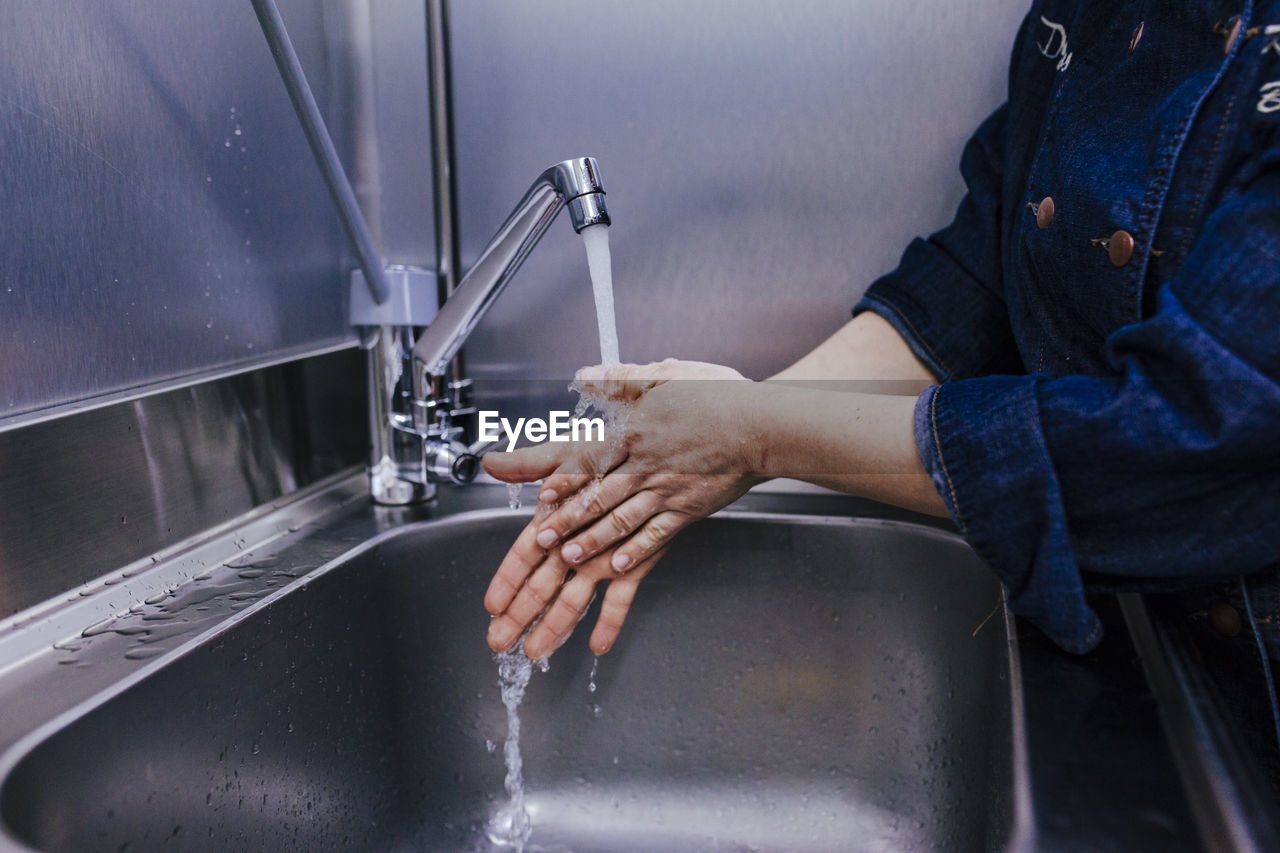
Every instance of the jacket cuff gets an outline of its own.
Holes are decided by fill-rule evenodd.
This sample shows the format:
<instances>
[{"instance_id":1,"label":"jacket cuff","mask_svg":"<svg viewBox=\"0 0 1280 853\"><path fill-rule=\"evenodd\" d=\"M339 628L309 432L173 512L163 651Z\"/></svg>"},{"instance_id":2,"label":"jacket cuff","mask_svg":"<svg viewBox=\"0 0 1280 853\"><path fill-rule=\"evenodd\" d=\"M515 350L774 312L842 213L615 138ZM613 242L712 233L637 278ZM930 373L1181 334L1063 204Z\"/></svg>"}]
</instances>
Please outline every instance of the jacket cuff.
<instances>
[{"instance_id":1,"label":"jacket cuff","mask_svg":"<svg viewBox=\"0 0 1280 853\"><path fill-rule=\"evenodd\" d=\"M917 356L941 380L967 378L993 372L993 367L1008 367L1011 372L1018 370L1008 319L1008 312L1003 299L977 280L945 249L930 240L916 238L908 247L897 269L874 282L853 309L853 315L872 310L892 324L908 343Z\"/></svg>"},{"instance_id":2,"label":"jacket cuff","mask_svg":"<svg viewBox=\"0 0 1280 853\"><path fill-rule=\"evenodd\" d=\"M914 419L915 438L922 461L963 537L1004 583L1010 608L1036 625L1056 643L1070 652L1083 653L1093 649L1102 638L1102 624L1085 600L1082 580L1068 535L1058 481L1041 433L1036 376L994 376L933 386L918 398Z\"/></svg>"}]
</instances>

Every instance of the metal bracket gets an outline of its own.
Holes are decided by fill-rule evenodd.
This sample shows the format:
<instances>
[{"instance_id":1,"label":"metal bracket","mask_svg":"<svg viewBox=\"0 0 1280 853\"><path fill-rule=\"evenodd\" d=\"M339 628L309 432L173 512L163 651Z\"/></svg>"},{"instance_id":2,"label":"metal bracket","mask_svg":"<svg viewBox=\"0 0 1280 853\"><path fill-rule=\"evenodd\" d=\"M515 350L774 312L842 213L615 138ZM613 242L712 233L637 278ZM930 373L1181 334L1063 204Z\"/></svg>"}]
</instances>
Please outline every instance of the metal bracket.
<instances>
[{"instance_id":1,"label":"metal bracket","mask_svg":"<svg viewBox=\"0 0 1280 853\"><path fill-rule=\"evenodd\" d=\"M353 326L426 326L434 320L438 312L437 295L437 277L434 271L416 267L390 266L385 269L385 278L390 288L389 298L382 304L375 303L368 287L362 270L356 269L352 271L349 304L349 321Z\"/></svg>"}]
</instances>

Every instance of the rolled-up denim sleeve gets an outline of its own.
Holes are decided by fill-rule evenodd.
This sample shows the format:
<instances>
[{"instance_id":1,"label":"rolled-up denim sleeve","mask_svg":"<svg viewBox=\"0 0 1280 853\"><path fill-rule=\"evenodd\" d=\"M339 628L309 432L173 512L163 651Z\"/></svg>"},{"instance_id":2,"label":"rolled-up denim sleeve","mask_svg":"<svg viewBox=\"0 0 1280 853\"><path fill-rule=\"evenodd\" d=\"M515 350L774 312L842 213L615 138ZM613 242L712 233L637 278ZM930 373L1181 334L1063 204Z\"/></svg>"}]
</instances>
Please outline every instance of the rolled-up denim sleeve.
<instances>
[{"instance_id":1,"label":"rolled-up denim sleeve","mask_svg":"<svg viewBox=\"0 0 1280 853\"><path fill-rule=\"evenodd\" d=\"M1280 287L1280 148L1262 158L1272 166L1211 214L1178 274L1160 288L1153 316L1115 331L1105 344L1114 378L1026 375L971 378L935 386L917 400L915 433L922 460L966 539L1006 583L1011 607L1070 651L1085 652L1100 640L1100 624L1083 597L1084 581L1091 572L1113 578L1184 579L1229 576L1267 569L1280 557Z\"/></svg>"}]
</instances>

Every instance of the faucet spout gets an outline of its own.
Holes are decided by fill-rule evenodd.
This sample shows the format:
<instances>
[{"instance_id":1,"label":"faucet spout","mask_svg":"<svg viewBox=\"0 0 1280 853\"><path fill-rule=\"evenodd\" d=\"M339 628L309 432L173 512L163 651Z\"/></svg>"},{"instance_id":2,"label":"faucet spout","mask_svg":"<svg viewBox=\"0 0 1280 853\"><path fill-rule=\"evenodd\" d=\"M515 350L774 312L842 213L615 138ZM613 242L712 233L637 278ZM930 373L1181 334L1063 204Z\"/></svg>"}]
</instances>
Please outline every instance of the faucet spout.
<instances>
[{"instance_id":1,"label":"faucet spout","mask_svg":"<svg viewBox=\"0 0 1280 853\"><path fill-rule=\"evenodd\" d=\"M551 182L566 201L574 230L578 234L586 228L597 224L610 225L611 221L604 204L605 191L600 180L598 164L594 158L584 157L564 161L548 169L539 179Z\"/></svg>"},{"instance_id":2,"label":"faucet spout","mask_svg":"<svg viewBox=\"0 0 1280 853\"><path fill-rule=\"evenodd\" d=\"M449 363L562 209L568 207L573 228L577 232L596 224L610 225L597 163L594 158L582 157L563 161L545 170L535 181L491 240L432 322L419 337L413 349L414 395L419 401L432 396L433 379L446 375Z\"/></svg>"}]
</instances>

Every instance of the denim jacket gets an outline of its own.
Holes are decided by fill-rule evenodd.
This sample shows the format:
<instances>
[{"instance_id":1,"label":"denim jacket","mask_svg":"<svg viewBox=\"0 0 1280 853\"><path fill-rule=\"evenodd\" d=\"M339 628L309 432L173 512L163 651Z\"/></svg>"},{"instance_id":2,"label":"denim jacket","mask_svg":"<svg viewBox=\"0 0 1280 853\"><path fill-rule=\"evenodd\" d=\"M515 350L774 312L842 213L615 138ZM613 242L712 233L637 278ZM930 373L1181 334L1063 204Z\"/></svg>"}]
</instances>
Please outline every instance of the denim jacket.
<instances>
[{"instance_id":1,"label":"denim jacket","mask_svg":"<svg viewBox=\"0 0 1280 853\"><path fill-rule=\"evenodd\" d=\"M1069 651L1086 652L1100 641L1102 626L1083 596L1087 583L1183 584L1267 570L1280 560L1280 0L1036 0L1019 32L1012 57L1008 101L985 122L964 149L961 168L969 190L951 226L909 245L897 269L875 282L853 311L874 310L894 325L940 380L916 404L915 432L920 454L960 531L1005 583L1011 606Z\"/></svg>"}]
</instances>

